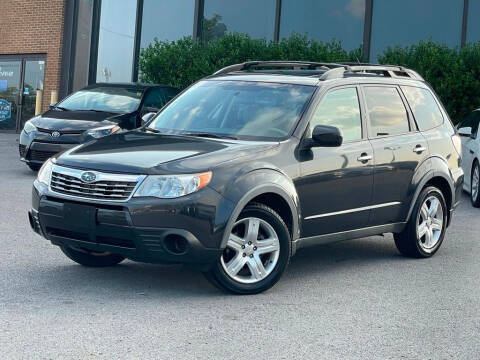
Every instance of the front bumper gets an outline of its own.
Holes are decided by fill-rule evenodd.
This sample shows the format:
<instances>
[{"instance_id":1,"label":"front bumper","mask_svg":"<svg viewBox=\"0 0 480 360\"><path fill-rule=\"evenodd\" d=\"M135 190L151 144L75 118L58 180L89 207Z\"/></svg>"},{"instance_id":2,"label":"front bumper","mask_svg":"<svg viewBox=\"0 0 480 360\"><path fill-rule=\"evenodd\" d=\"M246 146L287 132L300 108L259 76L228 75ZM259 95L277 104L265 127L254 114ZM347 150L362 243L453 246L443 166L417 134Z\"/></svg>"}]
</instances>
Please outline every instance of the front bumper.
<instances>
[{"instance_id":1,"label":"front bumper","mask_svg":"<svg viewBox=\"0 0 480 360\"><path fill-rule=\"evenodd\" d=\"M100 201L73 201L51 191L43 184L35 181L32 194L32 208L29 213L30 224L33 230L52 242L54 245L79 247L99 252L107 251L121 255L132 260L151 263L184 263L200 269L206 269L217 260L221 253L220 244L229 215L233 210L233 204L208 187L182 198L166 200L147 198L133 198L126 202L113 204Z\"/></svg>"},{"instance_id":2,"label":"front bumper","mask_svg":"<svg viewBox=\"0 0 480 360\"><path fill-rule=\"evenodd\" d=\"M32 164L40 165L48 159L58 153L69 149L81 143L81 135L63 135L57 139L52 138L50 134L39 132L33 132L28 134L22 131L20 135L19 146L19 153L21 161Z\"/></svg>"}]
</instances>

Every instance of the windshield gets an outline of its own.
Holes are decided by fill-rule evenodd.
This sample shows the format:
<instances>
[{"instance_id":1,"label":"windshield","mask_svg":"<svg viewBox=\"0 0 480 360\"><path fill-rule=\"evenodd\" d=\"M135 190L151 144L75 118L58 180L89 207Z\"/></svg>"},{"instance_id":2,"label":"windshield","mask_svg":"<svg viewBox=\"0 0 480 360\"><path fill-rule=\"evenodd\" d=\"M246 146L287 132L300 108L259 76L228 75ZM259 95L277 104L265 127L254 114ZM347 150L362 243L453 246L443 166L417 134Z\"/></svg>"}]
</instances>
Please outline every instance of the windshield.
<instances>
[{"instance_id":1,"label":"windshield","mask_svg":"<svg viewBox=\"0 0 480 360\"><path fill-rule=\"evenodd\" d=\"M128 113L136 110L140 103L143 92L144 91L130 88L110 87L96 87L98 88L87 89L78 91L56 105L64 110L71 111L85 111L89 110L116 113Z\"/></svg>"},{"instance_id":2,"label":"windshield","mask_svg":"<svg viewBox=\"0 0 480 360\"><path fill-rule=\"evenodd\" d=\"M165 133L208 133L254 140L284 138L290 133L315 89L313 86L259 82L237 81L228 80L216 81L208 80L197 83L180 96L153 119L148 128Z\"/></svg>"}]
</instances>

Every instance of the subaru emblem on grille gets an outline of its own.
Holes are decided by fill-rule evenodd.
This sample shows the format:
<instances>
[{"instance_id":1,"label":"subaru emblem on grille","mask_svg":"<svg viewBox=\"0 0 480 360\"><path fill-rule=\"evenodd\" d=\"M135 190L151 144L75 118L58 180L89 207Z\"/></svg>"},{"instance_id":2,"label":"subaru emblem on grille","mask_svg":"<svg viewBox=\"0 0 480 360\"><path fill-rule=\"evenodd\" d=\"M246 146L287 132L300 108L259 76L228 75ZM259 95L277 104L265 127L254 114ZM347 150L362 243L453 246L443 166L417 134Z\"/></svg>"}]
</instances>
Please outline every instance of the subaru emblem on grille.
<instances>
[{"instance_id":1,"label":"subaru emblem on grille","mask_svg":"<svg viewBox=\"0 0 480 360\"><path fill-rule=\"evenodd\" d=\"M96 174L92 172L88 171L87 172L83 172L81 175L81 180L87 183L90 183L96 180Z\"/></svg>"},{"instance_id":2,"label":"subaru emblem on grille","mask_svg":"<svg viewBox=\"0 0 480 360\"><path fill-rule=\"evenodd\" d=\"M51 134L52 137L57 138L61 136L59 135L61 135L59 131L53 131Z\"/></svg>"}]
</instances>

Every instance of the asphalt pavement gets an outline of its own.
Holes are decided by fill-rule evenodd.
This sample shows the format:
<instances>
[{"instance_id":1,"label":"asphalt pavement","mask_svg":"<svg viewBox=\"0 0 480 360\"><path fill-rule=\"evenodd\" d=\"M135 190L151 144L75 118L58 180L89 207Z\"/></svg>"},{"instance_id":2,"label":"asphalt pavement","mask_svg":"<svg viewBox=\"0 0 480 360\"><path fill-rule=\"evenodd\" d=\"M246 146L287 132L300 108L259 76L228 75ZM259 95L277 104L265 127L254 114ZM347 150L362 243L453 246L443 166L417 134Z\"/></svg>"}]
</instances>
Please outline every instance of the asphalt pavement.
<instances>
[{"instance_id":1,"label":"asphalt pavement","mask_svg":"<svg viewBox=\"0 0 480 360\"><path fill-rule=\"evenodd\" d=\"M148 265L127 261L116 267L103 269L84 268L67 259L59 249L31 231L27 219L34 173L19 161L17 135L0 133L0 358L6 359L341 359L480 359L480 209L473 209L466 195L457 210L442 247L432 259L420 260L404 258L397 252L391 235L373 237L299 250L279 283L266 293L253 296L235 296L222 293L208 283L201 274L176 266Z\"/></svg>"}]
</instances>

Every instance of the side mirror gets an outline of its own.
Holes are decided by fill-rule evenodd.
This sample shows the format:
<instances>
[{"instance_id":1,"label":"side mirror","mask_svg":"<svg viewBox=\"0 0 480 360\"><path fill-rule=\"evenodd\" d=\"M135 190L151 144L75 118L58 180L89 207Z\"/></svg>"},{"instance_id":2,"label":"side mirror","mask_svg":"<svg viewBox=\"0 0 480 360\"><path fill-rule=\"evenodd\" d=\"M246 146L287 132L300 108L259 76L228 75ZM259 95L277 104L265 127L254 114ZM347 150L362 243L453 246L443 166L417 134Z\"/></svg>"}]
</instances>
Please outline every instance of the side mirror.
<instances>
[{"instance_id":1,"label":"side mirror","mask_svg":"<svg viewBox=\"0 0 480 360\"><path fill-rule=\"evenodd\" d=\"M457 130L458 135L462 136L463 137L471 137L472 135L472 128L470 127L463 127Z\"/></svg>"},{"instance_id":2,"label":"side mirror","mask_svg":"<svg viewBox=\"0 0 480 360\"><path fill-rule=\"evenodd\" d=\"M142 117L142 126L148 122L152 117L156 115L156 112L149 112L145 114Z\"/></svg>"},{"instance_id":3,"label":"side mirror","mask_svg":"<svg viewBox=\"0 0 480 360\"><path fill-rule=\"evenodd\" d=\"M316 125L312 132L312 138L310 141L310 147L340 147L343 141L343 138L340 131L337 127L325 125Z\"/></svg>"},{"instance_id":4,"label":"side mirror","mask_svg":"<svg viewBox=\"0 0 480 360\"><path fill-rule=\"evenodd\" d=\"M52 103L49 104L49 109L51 109L51 110L55 108L58 103L56 102Z\"/></svg>"}]
</instances>

